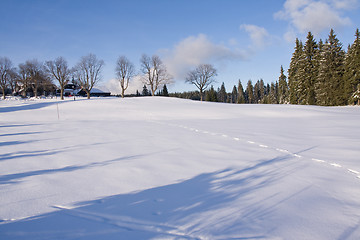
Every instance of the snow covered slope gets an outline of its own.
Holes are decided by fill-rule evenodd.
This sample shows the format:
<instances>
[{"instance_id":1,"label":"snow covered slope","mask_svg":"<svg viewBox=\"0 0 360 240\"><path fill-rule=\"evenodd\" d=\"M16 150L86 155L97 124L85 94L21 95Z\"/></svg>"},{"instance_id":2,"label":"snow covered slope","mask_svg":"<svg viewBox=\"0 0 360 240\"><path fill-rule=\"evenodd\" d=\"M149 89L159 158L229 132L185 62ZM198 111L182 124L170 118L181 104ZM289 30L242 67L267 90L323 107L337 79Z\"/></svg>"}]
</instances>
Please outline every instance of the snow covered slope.
<instances>
[{"instance_id":1,"label":"snow covered slope","mask_svg":"<svg viewBox=\"0 0 360 240\"><path fill-rule=\"evenodd\" d=\"M331 107L272 105L235 105L156 97L121 99L117 98L79 99L75 101L40 100L34 101L0 101L0 239L287 239L360 239L360 107Z\"/></svg>"}]
</instances>

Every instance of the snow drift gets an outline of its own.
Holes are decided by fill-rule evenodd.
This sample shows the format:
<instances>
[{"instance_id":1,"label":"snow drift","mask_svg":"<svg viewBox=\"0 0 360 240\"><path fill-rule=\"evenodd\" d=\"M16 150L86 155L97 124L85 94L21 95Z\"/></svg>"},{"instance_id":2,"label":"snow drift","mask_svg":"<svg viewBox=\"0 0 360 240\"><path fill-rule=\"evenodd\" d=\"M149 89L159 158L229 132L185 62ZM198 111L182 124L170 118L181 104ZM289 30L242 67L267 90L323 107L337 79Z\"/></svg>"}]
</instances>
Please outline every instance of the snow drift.
<instances>
[{"instance_id":1,"label":"snow drift","mask_svg":"<svg viewBox=\"0 0 360 240\"><path fill-rule=\"evenodd\" d=\"M39 100L33 101L0 101L0 239L285 239L360 239L360 147L360 130L358 126L360 107L332 107L273 105L239 105L212 103L159 97L78 99L74 101Z\"/></svg>"}]
</instances>

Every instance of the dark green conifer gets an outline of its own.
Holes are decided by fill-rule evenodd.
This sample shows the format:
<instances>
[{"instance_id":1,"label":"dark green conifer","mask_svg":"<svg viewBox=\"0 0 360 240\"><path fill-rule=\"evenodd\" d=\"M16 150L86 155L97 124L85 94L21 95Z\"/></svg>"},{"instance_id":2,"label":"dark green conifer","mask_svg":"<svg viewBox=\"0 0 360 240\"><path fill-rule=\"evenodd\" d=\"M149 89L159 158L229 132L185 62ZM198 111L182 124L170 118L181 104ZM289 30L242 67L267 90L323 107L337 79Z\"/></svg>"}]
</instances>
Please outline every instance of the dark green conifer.
<instances>
[{"instance_id":1,"label":"dark green conifer","mask_svg":"<svg viewBox=\"0 0 360 240\"><path fill-rule=\"evenodd\" d=\"M352 95L350 99L350 102L351 104L360 105L360 84L358 84L357 89Z\"/></svg>"},{"instance_id":2,"label":"dark green conifer","mask_svg":"<svg viewBox=\"0 0 360 240\"><path fill-rule=\"evenodd\" d=\"M224 82L223 82L218 92L218 101L220 102L224 102L224 104L227 100L227 95Z\"/></svg>"},{"instance_id":3,"label":"dark green conifer","mask_svg":"<svg viewBox=\"0 0 360 240\"><path fill-rule=\"evenodd\" d=\"M217 96L217 92L215 91L213 86L212 85L208 91L206 91L206 94L205 101L216 102L218 101Z\"/></svg>"},{"instance_id":4,"label":"dark green conifer","mask_svg":"<svg viewBox=\"0 0 360 240\"><path fill-rule=\"evenodd\" d=\"M166 84L164 84L162 92L162 96L164 96L168 97L169 95L168 90Z\"/></svg>"},{"instance_id":5,"label":"dark green conifer","mask_svg":"<svg viewBox=\"0 0 360 240\"><path fill-rule=\"evenodd\" d=\"M318 51L318 47L316 42L311 32L309 32L307 36L307 40L304 46L303 54L304 56L303 55L304 64L303 62L304 70L303 83L302 85L305 99L303 100L304 104L313 105L316 103L315 92L315 83L317 79L318 75L318 65L319 65L317 60L316 57Z\"/></svg>"},{"instance_id":6,"label":"dark green conifer","mask_svg":"<svg viewBox=\"0 0 360 240\"><path fill-rule=\"evenodd\" d=\"M269 104L276 104L278 103L277 100L276 86L275 83L272 82L270 87L270 91L268 101Z\"/></svg>"},{"instance_id":7,"label":"dark green conifer","mask_svg":"<svg viewBox=\"0 0 360 240\"><path fill-rule=\"evenodd\" d=\"M301 65L302 61L301 60L303 50L303 46L302 42L298 39L296 39L296 44L294 52L292 56L288 72L289 92L289 99L291 104L299 104L299 100L301 93L301 87L300 85L302 77L303 68Z\"/></svg>"},{"instance_id":8,"label":"dark green conifer","mask_svg":"<svg viewBox=\"0 0 360 240\"><path fill-rule=\"evenodd\" d=\"M231 101L229 102L233 103L236 103L237 99L238 91L236 87L236 85L234 85L233 88L231 95Z\"/></svg>"},{"instance_id":9,"label":"dark green conifer","mask_svg":"<svg viewBox=\"0 0 360 240\"><path fill-rule=\"evenodd\" d=\"M254 96L253 89L253 85L251 80L249 80L247 84L247 89L246 87L245 95L246 103L254 103Z\"/></svg>"},{"instance_id":10,"label":"dark green conifer","mask_svg":"<svg viewBox=\"0 0 360 240\"><path fill-rule=\"evenodd\" d=\"M345 105L344 90L343 76L344 70L344 61L345 53L342 49L342 45L336 36L333 29L331 29L329 36L324 45L321 54L321 58L319 68L319 73L317 81L315 88L317 100L318 105L325 105L329 106L338 105Z\"/></svg>"},{"instance_id":11,"label":"dark green conifer","mask_svg":"<svg viewBox=\"0 0 360 240\"><path fill-rule=\"evenodd\" d=\"M265 91L265 85L263 79L260 79L259 83L260 95L260 103L264 103Z\"/></svg>"},{"instance_id":12,"label":"dark green conifer","mask_svg":"<svg viewBox=\"0 0 360 240\"><path fill-rule=\"evenodd\" d=\"M255 83L253 92L254 94L254 103L259 103L260 101L260 88L259 84L260 82L259 80Z\"/></svg>"},{"instance_id":13,"label":"dark green conifer","mask_svg":"<svg viewBox=\"0 0 360 240\"><path fill-rule=\"evenodd\" d=\"M288 101L288 86L285 74L284 75L284 70L282 65L281 67L279 79L279 103L282 104L287 103Z\"/></svg>"},{"instance_id":14,"label":"dark green conifer","mask_svg":"<svg viewBox=\"0 0 360 240\"><path fill-rule=\"evenodd\" d=\"M144 96L149 96L149 92L145 84L144 84L142 92L143 97Z\"/></svg>"},{"instance_id":15,"label":"dark green conifer","mask_svg":"<svg viewBox=\"0 0 360 240\"><path fill-rule=\"evenodd\" d=\"M357 90L357 87L360 83L360 36L359 29L357 29L355 35L355 39L353 43L348 49L348 51L345 58L344 65L344 77L343 75L344 83L344 92L345 96L344 96L346 103L352 104L352 102L348 102L352 97L353 93Z\"/></svg>"},{"instance_id":16,"label":"dark green conifer","mask_svg":"<svg viewBox=\"0 0 360 240\"><path fill-rule=\"evenodd\" d=\"M239 79L238 84L238 89L237 102L238 104L242 104L245 103L245 96L243 87L241 82Z\"/></svg>"}]
</instances>

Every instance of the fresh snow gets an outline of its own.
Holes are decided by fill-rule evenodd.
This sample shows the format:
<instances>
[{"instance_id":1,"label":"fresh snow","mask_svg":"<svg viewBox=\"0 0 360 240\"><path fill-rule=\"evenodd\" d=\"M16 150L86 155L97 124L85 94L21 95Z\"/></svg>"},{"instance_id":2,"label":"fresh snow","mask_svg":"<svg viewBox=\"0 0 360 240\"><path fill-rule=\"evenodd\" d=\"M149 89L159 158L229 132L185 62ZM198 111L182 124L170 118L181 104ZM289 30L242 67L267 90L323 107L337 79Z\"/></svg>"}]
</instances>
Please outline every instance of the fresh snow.
<instances>
[{"instance_id":1,"label":"fresh snow","mask_svg":"<svg viewBox=\"0 0 360 240\"><path fill-rule=\"evenodd\" d=\"M360 130L359 125L360 107L333 107L274 105L242 105L200 102L180 99L157 97L135 98L100 98L69 100L44 99L28 101L18 100L0 101L0 239L210 239L360 239Z\"/></svg>"}]
</instances>

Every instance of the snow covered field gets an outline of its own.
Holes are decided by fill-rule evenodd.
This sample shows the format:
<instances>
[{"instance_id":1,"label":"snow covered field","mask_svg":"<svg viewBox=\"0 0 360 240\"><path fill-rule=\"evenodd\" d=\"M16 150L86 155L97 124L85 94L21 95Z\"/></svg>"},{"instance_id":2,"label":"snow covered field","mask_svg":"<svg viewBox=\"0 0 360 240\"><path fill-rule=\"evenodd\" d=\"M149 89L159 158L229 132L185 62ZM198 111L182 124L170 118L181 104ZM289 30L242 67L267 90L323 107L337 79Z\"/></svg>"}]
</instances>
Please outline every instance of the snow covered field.
<instances>
[{"instance_id":1,"label":"snow covered field","mask_svg":"<svg viewBox=\"0 0 360 240\"><path fill-rule=\"evenodd\" d=\"M71 100L0 101L0 239L205 239L315 239L319 240L338 239L360 239L360 107L330 107L275 105L240 105L200 102L179 99L155 97L138 98L100 98Z\"/></svg>"}]
</instances>

